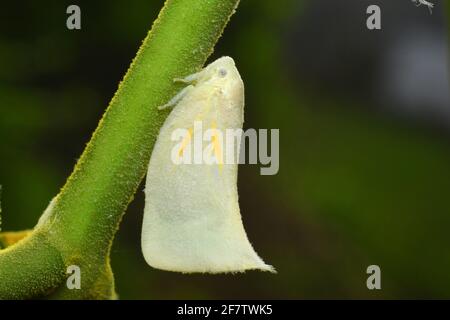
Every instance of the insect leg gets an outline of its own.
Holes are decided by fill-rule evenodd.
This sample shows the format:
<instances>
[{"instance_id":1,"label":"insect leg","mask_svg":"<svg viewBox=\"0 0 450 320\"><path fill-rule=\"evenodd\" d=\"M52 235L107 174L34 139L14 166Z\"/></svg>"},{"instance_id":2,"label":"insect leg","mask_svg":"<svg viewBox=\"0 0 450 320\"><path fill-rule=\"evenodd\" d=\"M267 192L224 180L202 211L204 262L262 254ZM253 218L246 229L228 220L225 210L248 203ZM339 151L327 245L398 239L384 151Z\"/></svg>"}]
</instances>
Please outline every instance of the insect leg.
<instances>
[{"instance_id":1,"label":"insect leg","mask_svg":"<svg viewBox=\"0 0 450 320\"><path fill-rule=\"evenodd\" d=\"M175 78L174 81L175 82L189 83L188 84L195 82L199 77L202 72L201 70L200 72L199 72L192 74L189 75L183 78Z\"/></svg>"},{"instance_id":2,"label":"insect leg","mask_svg":"<svg viewBox=\"0 0 450 320\"><path fill-rule=\"evenodd\" d=\"M186 94L194 87L193 85L189 85L181 90L170 100L165 104L161 106L158 107L159 110L162 110L168 108L173 107L186 96Z\"/></svg>"}]
</instances>

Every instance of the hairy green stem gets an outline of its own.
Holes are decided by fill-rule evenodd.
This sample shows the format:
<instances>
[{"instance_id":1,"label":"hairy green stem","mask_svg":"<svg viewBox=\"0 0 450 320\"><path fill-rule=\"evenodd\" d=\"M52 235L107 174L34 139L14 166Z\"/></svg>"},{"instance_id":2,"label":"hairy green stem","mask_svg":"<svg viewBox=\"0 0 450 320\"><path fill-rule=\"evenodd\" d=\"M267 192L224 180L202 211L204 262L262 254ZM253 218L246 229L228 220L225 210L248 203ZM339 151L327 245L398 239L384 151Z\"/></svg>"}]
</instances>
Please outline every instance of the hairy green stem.
<instances>
[{"instance_id":1,"label":"hairy green stem","mask_svg":"<svg viewBox=\"0 0 450 320\"><path fill-rule=\"evenodd\" d=\"M156 108L168 101L181 87L173 83L173 79L198 71L205 62L240 0L168 0L144 41L85 150L62 190L47 209L36 228L29 237L0 252L0 298L27 298L52 293L51 298L114 298L114 285L109 263L109 253L114 236L124 212L144 176L158 131L168 113ZM82 290L68 290L65 285L65 269L70 264L78 265L82 271Z\"/></svg>"}]
</instances>

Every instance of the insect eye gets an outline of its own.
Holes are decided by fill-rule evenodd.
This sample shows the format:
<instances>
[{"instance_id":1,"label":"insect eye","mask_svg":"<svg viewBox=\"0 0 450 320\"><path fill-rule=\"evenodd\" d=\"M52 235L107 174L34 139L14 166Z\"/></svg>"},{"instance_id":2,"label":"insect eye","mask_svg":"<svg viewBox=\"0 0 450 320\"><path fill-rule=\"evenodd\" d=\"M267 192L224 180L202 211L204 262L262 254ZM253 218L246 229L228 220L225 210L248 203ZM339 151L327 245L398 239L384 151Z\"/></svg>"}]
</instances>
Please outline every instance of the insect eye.
<instances>
[{"instance_id":1,"label":"insect eye","mask_svg":"<svg viewBox=\"0 0 450 320\"><path fill-rule=\"evenodd\" d=\"M224 78L227 74L227 70L226 70L222 68L220 69L219 69L218 73L220 77Z\"/></svg>"}]
</instances>

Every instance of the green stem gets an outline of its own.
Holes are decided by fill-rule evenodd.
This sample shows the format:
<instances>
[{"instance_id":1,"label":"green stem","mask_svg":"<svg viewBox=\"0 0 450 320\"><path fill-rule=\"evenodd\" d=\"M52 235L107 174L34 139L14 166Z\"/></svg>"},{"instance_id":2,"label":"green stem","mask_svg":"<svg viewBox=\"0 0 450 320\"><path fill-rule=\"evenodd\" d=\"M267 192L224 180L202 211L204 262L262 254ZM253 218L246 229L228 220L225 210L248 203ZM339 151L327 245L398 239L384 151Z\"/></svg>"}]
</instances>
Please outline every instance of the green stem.
<instances>
[{"instance_id":1,"label":"green stem","mask_svg":"<svg viewBox=\"0 0 450 320\"><path fill-rule=\"evenodd\" d=\"M126 208L144 176L159 129L168 113L157 110L157 106L164 104L180 89L180 85L174 85L173 79L198 71L205 62L240 0L168 0L144 41L85 150L68 180L30 237L0 252L0 298L22 298L31 297L53 291L53 297L72 298L110 298L114 296L113 278L109 265L109 253L114 236ZM77 264L82 270L82 290L65 289L65 267L71 264Z\"/></svg>"}]
</instances>

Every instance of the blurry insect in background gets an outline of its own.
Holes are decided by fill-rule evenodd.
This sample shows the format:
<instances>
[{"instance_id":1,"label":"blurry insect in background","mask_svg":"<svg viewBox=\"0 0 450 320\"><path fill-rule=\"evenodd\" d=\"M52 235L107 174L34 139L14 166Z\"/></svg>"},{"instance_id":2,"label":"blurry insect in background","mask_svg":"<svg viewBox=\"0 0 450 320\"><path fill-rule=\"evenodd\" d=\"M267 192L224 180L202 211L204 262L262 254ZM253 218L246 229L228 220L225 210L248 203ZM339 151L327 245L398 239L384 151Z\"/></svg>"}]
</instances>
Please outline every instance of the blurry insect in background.
<instances>
[{"instance_id":1,"label":"blurry insect in background","mask_svg":"<svg viewBox=\"0 0 450 320\"><path fill-rule=\"evenodd\" d=\"M413 4L414 2L418 8L419 6L423 5L427 6L430 12L431 15L432 13L432 9L434 8L434 4L425 0L412 0Z\"/></svg>"}]
</instances>

